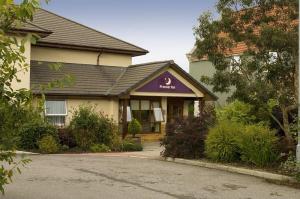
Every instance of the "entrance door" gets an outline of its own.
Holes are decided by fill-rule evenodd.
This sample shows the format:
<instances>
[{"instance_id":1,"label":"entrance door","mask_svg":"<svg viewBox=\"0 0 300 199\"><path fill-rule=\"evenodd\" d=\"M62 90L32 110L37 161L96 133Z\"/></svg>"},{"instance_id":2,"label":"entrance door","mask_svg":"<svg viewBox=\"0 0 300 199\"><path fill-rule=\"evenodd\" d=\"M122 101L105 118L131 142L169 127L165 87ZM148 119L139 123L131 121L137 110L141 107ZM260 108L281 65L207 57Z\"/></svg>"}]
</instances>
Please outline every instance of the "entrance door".
<instances>
[{"instance_id":1,"label":"entrance door","mask_svg":"<svg viewBox=\"0 0 300 199\"><path fill-rule=\"evenodd\" d=\"M182 118L183 116L183 100L177 99L168 99L167 104L167 122L171 122L175 120L174 119L178 118Z\"/></svg>"}]
</instances>

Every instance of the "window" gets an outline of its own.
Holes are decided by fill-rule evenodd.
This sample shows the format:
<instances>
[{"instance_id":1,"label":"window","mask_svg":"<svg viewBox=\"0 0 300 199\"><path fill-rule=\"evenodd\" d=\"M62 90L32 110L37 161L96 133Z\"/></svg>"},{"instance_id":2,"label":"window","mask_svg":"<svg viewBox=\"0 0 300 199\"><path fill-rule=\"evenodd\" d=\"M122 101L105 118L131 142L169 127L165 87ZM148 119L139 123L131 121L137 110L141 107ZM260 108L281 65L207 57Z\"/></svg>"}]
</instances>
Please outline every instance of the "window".
<instances>
[{"instance_id":1,"label":"window","mask_svg":"<svg viewBox=\"0 0 300 199\"><path fill-rule=\"evenodd\" d=\"M130 100L130 105L132 113L132 117L136 119L140 122L142 126L142 130L144 133L159 132L160 132L160 122L163 121L163 116L159 101L143 100Z\"/></svg>"},{"instance_id":2,"label":"window","mask_svg":"<svg viewBox=\"0 0 300 199\"><path fill-rule=\"evenodd\" d=\"M64 100L47 100L45 104L45 113L46 119L52 124L61 127L65 125L65 118L67 114L66 103L66 101Z\"/></svg>"}]
</instances>

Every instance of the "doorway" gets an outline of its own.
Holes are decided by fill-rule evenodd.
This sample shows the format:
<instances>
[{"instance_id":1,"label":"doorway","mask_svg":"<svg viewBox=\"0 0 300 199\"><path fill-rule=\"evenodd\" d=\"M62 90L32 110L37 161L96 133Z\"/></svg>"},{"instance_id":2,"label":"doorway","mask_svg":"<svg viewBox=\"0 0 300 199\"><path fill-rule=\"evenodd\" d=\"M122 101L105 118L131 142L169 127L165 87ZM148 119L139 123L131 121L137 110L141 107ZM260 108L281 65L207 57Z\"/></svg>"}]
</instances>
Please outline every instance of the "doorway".
<instances>
[{"instance_id":1,"label":"doorway","mask_svg":"<svg viewBox=\"0 0 300 199\"><path fill-rule=\"evenodd\" d=\"M171 122L175 120L174 119L178 118L182 118L183 116L183 107L184 101L182 99L176 98L168 98L167 103L167 122Z\"/></svg>"}]
</instances>

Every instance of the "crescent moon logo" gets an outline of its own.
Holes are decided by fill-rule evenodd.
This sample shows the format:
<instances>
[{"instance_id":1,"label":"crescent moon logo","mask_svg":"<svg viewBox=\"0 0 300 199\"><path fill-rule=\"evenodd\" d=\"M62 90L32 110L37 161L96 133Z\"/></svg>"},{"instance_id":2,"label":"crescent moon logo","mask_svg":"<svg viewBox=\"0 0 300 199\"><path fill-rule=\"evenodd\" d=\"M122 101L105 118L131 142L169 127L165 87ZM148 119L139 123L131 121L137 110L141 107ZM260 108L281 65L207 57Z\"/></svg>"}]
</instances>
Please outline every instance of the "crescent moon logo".
<instances>
[{"instance_id":1,"label":"crescent moon logo","mask_svg":"<svg viewBox=\"0 0 300 199\"><path fill-rule=\"evenodd\" d=\"M165 78L165 83L167 86L171 85L171 81L172 82L170 78L168 77L169 78Z\"/></svg>"}]
</instances>

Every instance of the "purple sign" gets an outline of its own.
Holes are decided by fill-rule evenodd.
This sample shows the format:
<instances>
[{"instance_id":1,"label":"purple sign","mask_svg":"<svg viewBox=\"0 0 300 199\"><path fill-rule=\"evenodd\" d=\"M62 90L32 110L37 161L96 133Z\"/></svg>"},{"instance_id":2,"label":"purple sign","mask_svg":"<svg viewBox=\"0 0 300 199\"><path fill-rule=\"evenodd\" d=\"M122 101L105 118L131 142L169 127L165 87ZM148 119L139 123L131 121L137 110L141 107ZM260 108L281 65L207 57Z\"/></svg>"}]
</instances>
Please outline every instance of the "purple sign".
<instances>
[{"instance_id":1,"label":"purple sign","mask_svg":"<svg viewBox=\"0 0 300 199\"><path fill-rule=\"evenodd\" d=\"M174 93L193 93L193 91L189 88L186 86L170 73L168 71L166 72L165 72L158 77L154 79L137 90L139 92L155 92Z\"/></svg>"}]
</instances>

